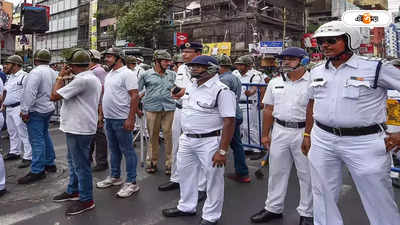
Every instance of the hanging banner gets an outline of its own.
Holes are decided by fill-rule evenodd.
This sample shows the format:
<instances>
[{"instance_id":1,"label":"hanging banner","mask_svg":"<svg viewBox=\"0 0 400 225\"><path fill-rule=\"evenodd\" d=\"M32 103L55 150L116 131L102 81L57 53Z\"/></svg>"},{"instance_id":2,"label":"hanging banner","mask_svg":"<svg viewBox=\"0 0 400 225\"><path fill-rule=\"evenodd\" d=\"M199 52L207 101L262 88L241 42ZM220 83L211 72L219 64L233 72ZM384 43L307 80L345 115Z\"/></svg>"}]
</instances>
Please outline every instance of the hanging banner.
<instances>
[{"instance_id":1,"label":"hanging banner","mask_svg":"<svg viewBox=\"0 0 400 225\"><path fill-rule=\"evenodd\" d=\"M90 48L93 49L97 49L97 21L96 17L98 5L98 0L91 0L90 3L89 21L89 25L90 29L89 32L89 36Z\"/></svg>"},{"instance_id":2,"label":"hanging banner","mask_svg":"<svg viewBox=\"0 0 400 225\"><path fill-rule=\"evenodd\" d=\"M180 47L182 45L188 42L188 33L176 32L176 46Z\"/></svg>"},{"instance_id":3,"label":"hanging banner","mask_svg":"<svg viewBox=\"0 0 400 225\"><path fill-rule=\"evenodd\" d=\"M12 16L13 4L9 2L3 1L0 0L0 30L9 30L11 27L12 20Z\"/></svg>"},{"instance_id":4,"label":"hanging banner","mask_svg":"<svg viewBox=\"0 0 400 225\"><path fill-rule=\"evenodd\" d=\"M388 99L387 102L387 120L386 124L389 125L391 125L400 126L400 105L399 100L393 99Z\"/></svg>"},{"instance_id":5,"label":"hanging banner","mask_svg":"<svg viewBox=\"0 0 400 225\"><path fill-rule=\"evenodd\" d=\"M217 43L203 43L203 55L210 55L208 56L217 55L225 55L230 56L231 54L231 42L221 42Z\"/></svg>"}]
</instances>

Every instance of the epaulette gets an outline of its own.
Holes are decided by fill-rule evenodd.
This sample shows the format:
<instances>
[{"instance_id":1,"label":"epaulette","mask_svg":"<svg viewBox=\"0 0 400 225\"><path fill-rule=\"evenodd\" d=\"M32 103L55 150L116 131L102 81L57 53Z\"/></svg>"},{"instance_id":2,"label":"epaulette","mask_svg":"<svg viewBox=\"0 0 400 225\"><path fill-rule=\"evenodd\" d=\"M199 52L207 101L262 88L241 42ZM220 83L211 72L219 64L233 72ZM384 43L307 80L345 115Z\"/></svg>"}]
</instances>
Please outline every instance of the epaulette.
<instances>
[{"instance_id":1,"label":"epaulette","mask_svg":"<svg viewBox=\"0 0 400 225\"><path fill-rule=\"evenodd\" d=\"M377 61L384 60L382 58L370 56L360 56L359 54L359 58L364 59L362 60L373 61Z\"/></svg>"},{"instance_id":2,"label":"epaulette","mask_svg":"<svg viewBox=\"0 0 400 225\"><path fill-rule=\"evenodd\" d=\"M326 64L327 60L323 60L316 63L314 62L310 62L307 66L307 70L311 71L311 70L320 66L324 66Z\"/></svg>"}]
</instances>

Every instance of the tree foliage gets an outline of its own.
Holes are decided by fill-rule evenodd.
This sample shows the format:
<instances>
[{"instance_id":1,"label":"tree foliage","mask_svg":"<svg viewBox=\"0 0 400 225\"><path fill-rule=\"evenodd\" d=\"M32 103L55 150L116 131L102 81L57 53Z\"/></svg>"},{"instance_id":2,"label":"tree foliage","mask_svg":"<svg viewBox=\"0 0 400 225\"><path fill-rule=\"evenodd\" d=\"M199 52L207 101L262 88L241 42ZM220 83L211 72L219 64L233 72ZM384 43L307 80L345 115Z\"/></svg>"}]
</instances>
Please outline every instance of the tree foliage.
<instances>
[{"instance_id":1,"label":"tree foliage","mask_svg":"<svg viewBox=\"0 0 400 225\"><path fill-rule=\"evenodd\" d=\"M160 30L162 26L160 22L162 18L164 18L172 0L136 0L129 8L124 14L118 17L117 28L117 33L119 38L128 40L134 42L138 44L142 44L150 39Z\"/></svg>"}]
</instances>

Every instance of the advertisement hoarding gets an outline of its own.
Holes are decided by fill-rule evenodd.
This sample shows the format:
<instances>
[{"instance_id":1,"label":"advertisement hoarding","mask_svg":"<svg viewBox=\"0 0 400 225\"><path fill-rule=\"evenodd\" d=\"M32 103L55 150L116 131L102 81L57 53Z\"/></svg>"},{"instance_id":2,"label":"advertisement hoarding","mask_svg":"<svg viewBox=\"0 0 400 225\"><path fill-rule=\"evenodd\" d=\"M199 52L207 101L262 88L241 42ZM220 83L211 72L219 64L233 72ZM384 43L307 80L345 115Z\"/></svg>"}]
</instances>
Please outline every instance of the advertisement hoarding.
<instances>
[{"instance_id":1,"label":"advertisement hoarding","mask_svg":"<svg viewBox=\"0 0 400 225\"><path fill-rule=\"evenodd\" d=\"M0 29L3 30L8 30L11 28L12 18L13 5L12 3L0 0Z\"/></svg>"}]
</instances>

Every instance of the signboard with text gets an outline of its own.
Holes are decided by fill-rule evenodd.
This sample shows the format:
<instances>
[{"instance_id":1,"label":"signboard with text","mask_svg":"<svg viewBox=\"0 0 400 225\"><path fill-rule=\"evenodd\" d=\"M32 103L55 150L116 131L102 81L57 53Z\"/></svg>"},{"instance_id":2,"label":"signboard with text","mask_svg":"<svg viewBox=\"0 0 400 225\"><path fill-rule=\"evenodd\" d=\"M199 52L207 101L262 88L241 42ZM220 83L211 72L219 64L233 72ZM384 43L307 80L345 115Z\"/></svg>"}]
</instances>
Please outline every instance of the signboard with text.
<instances>
[{"instance_id":1,"label":"signboard with text","mask_svg":"<svg viewBox=\"0 0 400 225\"><path fill-rule=\"evenodd\" d=\"M279 54L283 49L283 42L281 41L267 41L263 42L260 42L260 53L265 54Z\"/></svg>"},{"instance_id":2,"label":"signboard with text","mask_svg":"<svg viewBox=\"0 0 400 225\"><path fill-rule=\"evenodd\" d=\"M212 56L213 55L225 55L230 56L231 54L231 42L220 42L216 43L203 43L203 54L206 55Z\"/></svg>"}]
</instances>

